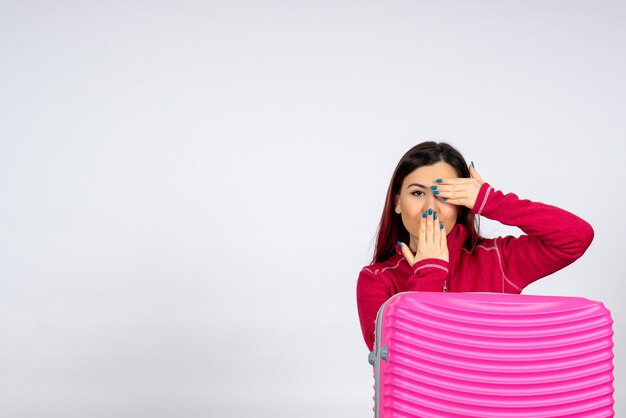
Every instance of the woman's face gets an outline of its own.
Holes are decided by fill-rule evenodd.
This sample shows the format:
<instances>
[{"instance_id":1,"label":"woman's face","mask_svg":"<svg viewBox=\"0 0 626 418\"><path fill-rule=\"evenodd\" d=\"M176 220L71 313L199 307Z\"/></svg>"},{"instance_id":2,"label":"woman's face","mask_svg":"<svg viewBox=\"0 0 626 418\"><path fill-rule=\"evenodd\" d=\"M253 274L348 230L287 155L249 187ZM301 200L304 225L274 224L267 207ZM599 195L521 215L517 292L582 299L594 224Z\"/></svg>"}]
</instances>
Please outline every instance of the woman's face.
<instances>
[{"instance_id":1,"label":"woman's face","mask_svg":"<svg viewBox=\"0 0 626 418\"><path fill-rule=\"evenodd\" d=\"M455 178L459 176L452 166L443 162L438 162L432 165L424 166L416 169L405 178L401 187L400 195L396 195L395 204L395 212L401 214L402 222L411 236L410 248L415 252L417 248L417 240L422 214L430 208L437 214L438 220L444 224L446 233L449 233L455 224L460 208L455 205L444 202L437 197L431 187L438 184L434 181L439 178Z\"/></svg>"}]
</instances>

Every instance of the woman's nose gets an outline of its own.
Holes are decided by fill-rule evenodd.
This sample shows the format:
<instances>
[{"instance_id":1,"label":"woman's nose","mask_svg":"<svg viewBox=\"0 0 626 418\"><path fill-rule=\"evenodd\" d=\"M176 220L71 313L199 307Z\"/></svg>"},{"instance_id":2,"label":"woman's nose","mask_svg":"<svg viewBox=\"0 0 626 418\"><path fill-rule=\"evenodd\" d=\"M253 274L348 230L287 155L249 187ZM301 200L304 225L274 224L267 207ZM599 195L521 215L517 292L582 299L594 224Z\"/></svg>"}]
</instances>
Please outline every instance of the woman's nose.
<instances>
[{"instance_id":1,"label":"woman's nose","mask_svg":"<svg viewBox=\"0 0 626 418\"><path fill-rule=\"evenodd\" d=\"M439 212L439 206L440 202L435 195L431 194L430 194L426 200L426 206L424 210L428 211L428 209L432 209L433 212Z\"/></svg>"}]
</instances>

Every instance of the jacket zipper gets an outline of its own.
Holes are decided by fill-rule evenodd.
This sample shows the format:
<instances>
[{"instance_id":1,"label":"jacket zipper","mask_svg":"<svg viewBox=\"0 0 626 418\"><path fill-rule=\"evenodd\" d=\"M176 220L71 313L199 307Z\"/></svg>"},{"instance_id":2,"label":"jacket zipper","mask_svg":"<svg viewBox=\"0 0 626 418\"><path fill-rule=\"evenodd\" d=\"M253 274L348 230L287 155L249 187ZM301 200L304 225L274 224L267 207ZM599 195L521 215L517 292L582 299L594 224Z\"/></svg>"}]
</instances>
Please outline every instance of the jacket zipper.
<instances>
[{"instance_id":1,"label":"jacket zipper","mask_svg":"<svg viewBox=\"0 0 626 418\"><path fill-rule=\"evenodd\" d=\"M444 292L448 292L448 290L446 280L443 281L443 286L442 291Z\"/></svg>"}]
</instances>

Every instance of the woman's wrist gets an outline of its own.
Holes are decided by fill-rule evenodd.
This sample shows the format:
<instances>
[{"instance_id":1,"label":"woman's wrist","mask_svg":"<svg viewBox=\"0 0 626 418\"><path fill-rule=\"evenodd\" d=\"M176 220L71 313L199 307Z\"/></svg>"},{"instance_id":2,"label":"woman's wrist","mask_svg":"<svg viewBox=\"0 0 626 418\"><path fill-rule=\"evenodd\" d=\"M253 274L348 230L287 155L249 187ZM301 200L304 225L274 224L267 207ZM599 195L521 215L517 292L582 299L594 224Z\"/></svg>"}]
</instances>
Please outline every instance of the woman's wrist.
<instances>
[{"instance_id":1,"label":"woman's wrist","mask_svg":"<svg viewBox=\"0 0 626 418\"><path fill-rule=\"evenodd\" d=\"M484 182L481 187L477 196L475 204L471 211L474 214L480 215L483 211L486 204L491 194L494 190L492 186L488 182Z\"/></svg>"}]
</instances>

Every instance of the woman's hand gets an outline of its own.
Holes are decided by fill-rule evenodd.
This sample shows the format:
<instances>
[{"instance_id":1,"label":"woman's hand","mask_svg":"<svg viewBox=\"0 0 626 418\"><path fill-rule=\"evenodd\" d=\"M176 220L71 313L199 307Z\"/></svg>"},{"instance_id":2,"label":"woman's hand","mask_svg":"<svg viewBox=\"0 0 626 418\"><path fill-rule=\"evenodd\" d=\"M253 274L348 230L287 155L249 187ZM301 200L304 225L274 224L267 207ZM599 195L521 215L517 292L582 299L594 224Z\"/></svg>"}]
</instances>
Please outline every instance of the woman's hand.
<instances>
[{"instance_id":1,"label":"woman's hand","mask_svg":"<svg viewBox=\"0 0 626 418\"><path fill-rule=\"evenodd\" d=\"M438 197L444 202L456 205L465 206L471 210L474 206L481 187L484 181L472 165L469 165L469 169L471 178L456 178L440 179L442 182L436 181L437 188L436 189L439 193Z\"/></svg>"},{"instance_id":2,"label":"woman's hand","mask_svg":"<svg viewBox=\"0 0 626 418\"><path fill-rule=\"evenodd\" d=\"M414 256L408 245L401 243L402 252L411 267L419 261L429 258L437 258L445 261L449 261L449 256L445 230L442 223L439 222L436 214L430 210L424 213L420 222L420 228L418 234L417 251Z\"/></svg>"}]
</instances>

